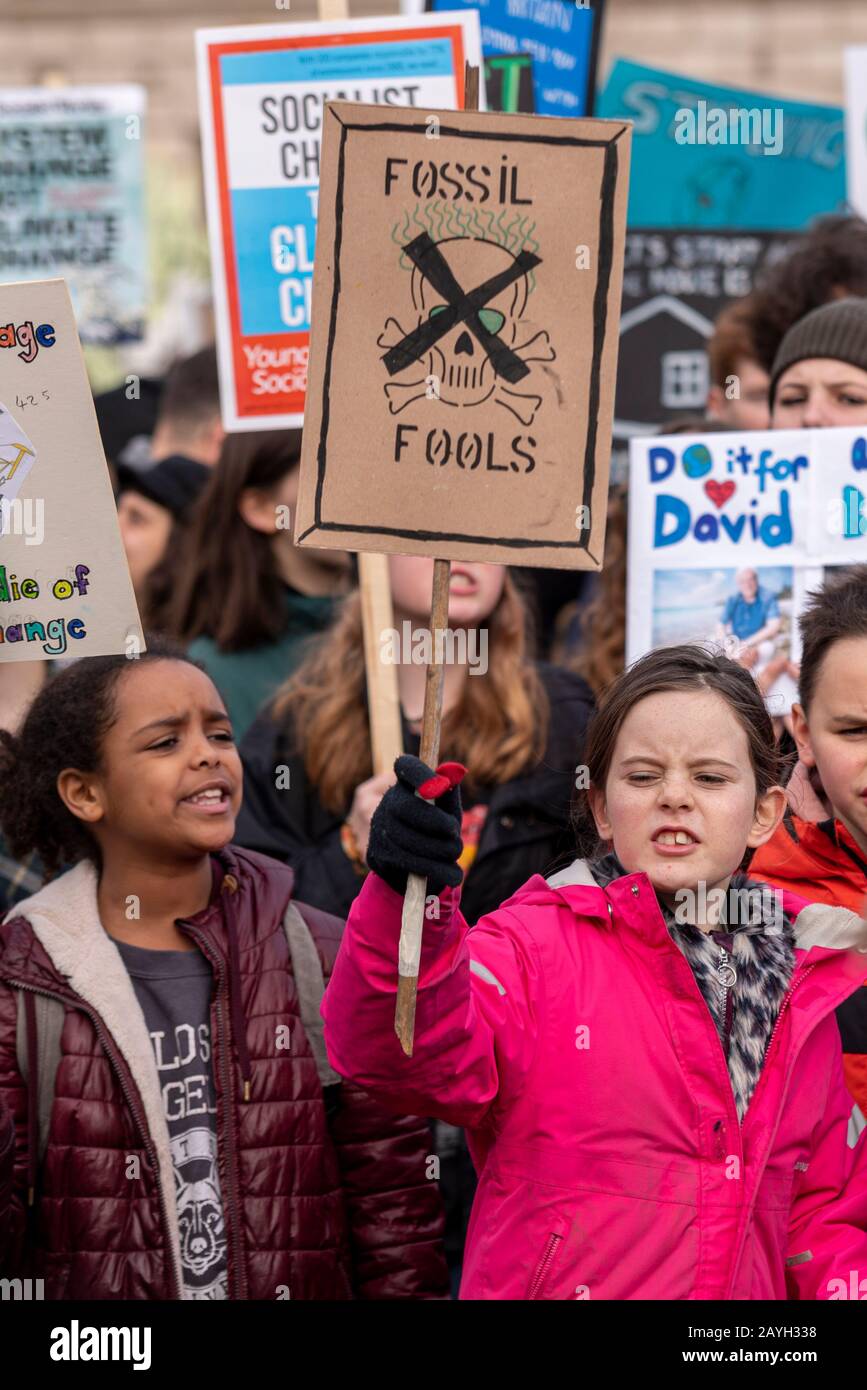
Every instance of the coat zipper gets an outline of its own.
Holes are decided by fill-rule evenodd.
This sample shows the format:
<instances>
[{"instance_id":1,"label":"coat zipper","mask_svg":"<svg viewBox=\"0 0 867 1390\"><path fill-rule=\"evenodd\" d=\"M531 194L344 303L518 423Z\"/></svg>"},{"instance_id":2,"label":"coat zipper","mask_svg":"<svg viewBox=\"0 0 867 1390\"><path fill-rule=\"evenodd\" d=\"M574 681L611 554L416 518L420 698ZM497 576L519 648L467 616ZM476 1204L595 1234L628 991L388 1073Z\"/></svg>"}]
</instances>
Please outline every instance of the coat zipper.
<instances>
[{"instance_id":1,"label":"coat zipper","mask_svg":"<svg viewBox=\"0 0 867 1390\"><path fill-rule=\"evenodd\" d=\"M733 996L731 992L737 980L737 971L732 963L728 949L720 942L718 946L719 955L716 968L723 1028L723 1049L728 1062L729 1055L733 1013Z\"/></svg>"},{"instance_id":2,"label":"coat zipper","mask_svg":"<svg viewBox=\"0 0 867 1390\"><path fill-rule=\"evenodd\" d=\"M241 1205L237 1179L237 1158L234 1127L233 1091L223 999L223 988L225 981L224 962L210 950L206 941L187 921L180 920L178 924L188 931L211 964L217 975L217 988L216 1007L220 1048L220 1062L223 1081L227 1159L227 1171L230 1189L228 1199L234 1202L232 1209L232 1219L226 1223L231 1236L236 1271L237 1299L248 1299L246 1272L240 1237ZM227 1194L223 1193L224 1217Z\"/></svg>"},{"instance_id":3,"label":"coat zipper","mask_svg":"<svg viewBox=\"0 0 867 1390\"><path fill-rule=\"evenodd\" d=\"M777 1034L783 1014L795 991L816 967L815 964L807 967L795 982L791 984L781 1004L765 1053L762 1065L762 1070L756 1090L750 1102L751 1107L754 1103L760 1091L764 1080L767 1074L773 1044Z\"/></svg>"},{"instance_id":4,"label":"coat zipper","mask_svg":"<svg viewBox=\"0 0 867 1390\"><path fill-rule=\"evenodd\" d=\"M537 1298L547 1278L556 1253L563 1236L553 1232L549 1237L548 1241L535 1273L528 1296L529 1301Z\"/></svg>"},{"instance_id":5,"label":"coat zipper","mask_svg":"<svg viewBox=\"0 0 867 1390\"><path fill-rule=\"evenodd\" d=\"M91 1019L104 1050L114 1066L123 1093L143 1141L154 1172L166 1246L166 1256L171 1278L170 1282L176 1299L182 1300L183 1294L178 1285L169 1226L160 1176L158 1158L146 1123L139 1112L134 1099L127 1085L108 1034L95 1011L82 1002L79 996L73 1004ZM65 1005L71 1002L62 995L13 980L6 980L7 984L12 988L25 990L57 1000Z\"/></svg>"}]
</instances>

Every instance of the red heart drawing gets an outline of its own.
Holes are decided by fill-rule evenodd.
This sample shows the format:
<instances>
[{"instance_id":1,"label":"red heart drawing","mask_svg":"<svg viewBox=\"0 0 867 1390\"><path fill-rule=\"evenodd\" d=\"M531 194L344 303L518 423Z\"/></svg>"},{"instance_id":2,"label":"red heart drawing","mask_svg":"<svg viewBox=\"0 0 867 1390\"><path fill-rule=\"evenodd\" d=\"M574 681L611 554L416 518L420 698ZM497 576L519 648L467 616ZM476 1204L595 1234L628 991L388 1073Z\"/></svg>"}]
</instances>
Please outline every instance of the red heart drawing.
<instances>
[{"instance_id":1,"label":"red heart drawing","mask_svg":"<svg viewBox=\"0 0 867 1390\"><path fill-rule=\"evenodd\" d=\"M711 479L704 483L704 491L717 507L721 508L724 504L734 493L736 489L736 481L730 480L721 483Z\"/></svg>"}]
</instances>

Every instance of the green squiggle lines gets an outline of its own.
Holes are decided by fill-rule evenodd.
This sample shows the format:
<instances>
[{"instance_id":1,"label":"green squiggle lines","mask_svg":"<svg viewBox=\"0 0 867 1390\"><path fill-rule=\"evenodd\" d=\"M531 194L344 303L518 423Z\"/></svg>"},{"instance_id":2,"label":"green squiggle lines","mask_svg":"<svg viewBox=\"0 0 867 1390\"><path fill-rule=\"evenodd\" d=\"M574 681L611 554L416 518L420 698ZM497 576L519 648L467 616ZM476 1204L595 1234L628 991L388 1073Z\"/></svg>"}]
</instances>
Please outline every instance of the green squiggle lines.
<instances>
[{"instance_id":1,"label":"green squiggle lines","mask_svg":"<svg viewBox=\"0 0 867 1390\"><path fill-rule=\"evenodd\" d=\"M426 203L417 202L414 210L405 209L392 228L390 239L401 251L398 263L400 270L410 273L413 267L404 254L404 248L416 233L412 229L428 233L435 242L457 237L478 239L494 243L516 256L523 248L533 253L538 251L540 243L535 236L536 222L529 222L529 215L517 211L510 221L504 222L508 209L504 207L497 213L492 208L482 208L474 204L462 204L438 198ZM531 270L528 275L528 294L535 289L535 274Z\"/></svg>"}]
</instances>

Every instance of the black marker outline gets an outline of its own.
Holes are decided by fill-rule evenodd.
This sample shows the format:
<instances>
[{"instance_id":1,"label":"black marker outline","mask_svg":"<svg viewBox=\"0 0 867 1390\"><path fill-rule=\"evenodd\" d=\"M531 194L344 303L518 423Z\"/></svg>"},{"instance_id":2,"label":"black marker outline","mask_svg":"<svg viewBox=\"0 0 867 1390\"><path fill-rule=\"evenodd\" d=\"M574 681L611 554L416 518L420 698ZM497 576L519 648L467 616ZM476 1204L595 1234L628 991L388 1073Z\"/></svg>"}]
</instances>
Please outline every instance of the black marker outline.
<instances>
[{"instance_id":1,"label":"black marker outline","mask_svg":"<svg viewBox=\"0 0 867 1390\"><path fill-rule=\"evenodd\" d=\"M412 126L388 121L356 124L341 120L333 108L325 108L341 127L335 205L332 299L325 359L313 523L296 538L300 542L316 531L390 535L427 541L453 541L518 550L530 548L584 550L597 566L601 561L589 550L590 530L582 530L577 539L564 541L482 536L456 532L434 531L322 520L322 499L326 468L326 445L330 414L330 379L341 285L340 258L343 236L343 203L347 133L396 132L426 136L427 125ZM572 136L509 135L509 143L605 149L600 187L599 240L597 273L593 309L593 348L588 395L588 421L584 453L583 505L590 507L595 479L595 451L598 428L602 348L605 342L608 314L607 302L613 265L614 197L619 160L618 141L628 128L624 124L610 140L597 140ZM484 129L468 130L440 124L440 133L469 139L504 140L502 133Z\"/></svg>"}]
</instances>

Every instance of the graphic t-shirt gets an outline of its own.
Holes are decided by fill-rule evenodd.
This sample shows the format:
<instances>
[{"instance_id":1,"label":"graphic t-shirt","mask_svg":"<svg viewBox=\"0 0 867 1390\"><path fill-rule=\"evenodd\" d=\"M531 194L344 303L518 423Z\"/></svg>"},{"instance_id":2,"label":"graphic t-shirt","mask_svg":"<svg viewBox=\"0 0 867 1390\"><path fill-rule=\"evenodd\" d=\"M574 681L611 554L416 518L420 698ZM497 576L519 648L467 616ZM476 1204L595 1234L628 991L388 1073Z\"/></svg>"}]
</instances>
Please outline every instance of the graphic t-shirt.
<instances>
[{"instance_id":1,"label":"graphic t-shirt","mask_svg":"<svg viewBox=\"0 0 867 1390\"><path fill-rule=\"evenodd\" d=\"M211 966L199 951L152 950L116 941L144 1014L153 1047L168 1130L174 1172L185 1298L192 1300L219 1300L228 1298L226 1242L217 1160L216 1105L210 1034Z\"/></svg>"}]
</instances>

